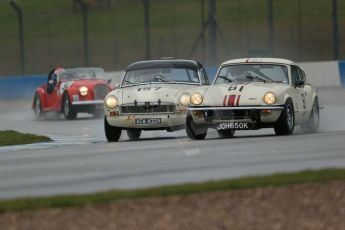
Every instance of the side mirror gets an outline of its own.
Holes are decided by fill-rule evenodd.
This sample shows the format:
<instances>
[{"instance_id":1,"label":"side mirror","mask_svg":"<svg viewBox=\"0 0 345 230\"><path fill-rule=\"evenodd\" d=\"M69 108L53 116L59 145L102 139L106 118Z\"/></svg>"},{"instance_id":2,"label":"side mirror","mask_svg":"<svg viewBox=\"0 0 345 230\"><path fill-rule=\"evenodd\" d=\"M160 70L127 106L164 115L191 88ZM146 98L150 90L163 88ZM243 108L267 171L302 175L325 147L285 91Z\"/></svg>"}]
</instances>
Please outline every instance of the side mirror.
<instances>
[{"instance_id":1,"label":"side mirror","mask_svg":"<svg viewBox=\"0 0 345 230\"><path fill-rule=\"evenodd\" d=\"M108 79L107 82L109 85L112 81L112 79Z\"/></svg>"},{"instance_id":2,"label":"side mirror","mask_svg":"<svg viewBox=\"0 0 345 230\"><path fill-rule=\"evenodd\" d=\"M297 80L295 83L295 87L300 87L304 86L305 82L304 80L300 79L301 80Z\"/></svg>"}]
</instances>

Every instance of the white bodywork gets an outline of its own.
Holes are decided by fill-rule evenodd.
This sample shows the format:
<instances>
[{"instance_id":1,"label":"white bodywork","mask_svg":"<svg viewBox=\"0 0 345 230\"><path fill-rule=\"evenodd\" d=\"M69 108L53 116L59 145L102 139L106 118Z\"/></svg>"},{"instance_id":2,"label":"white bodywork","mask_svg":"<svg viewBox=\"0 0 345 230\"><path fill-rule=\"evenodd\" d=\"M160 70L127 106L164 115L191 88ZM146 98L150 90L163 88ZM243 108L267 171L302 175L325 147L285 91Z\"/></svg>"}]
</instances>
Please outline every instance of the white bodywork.
<instances>
[{"instance_id":1,"label":"white bodywork","mask_svg":"<svg viewBox=\"0 0 345 230\"><path fill-rule=\"evenodd\" d=\"M192 83L184 83L172 81L162 82L155 82L132 85L124 85L126 74L122 81L122 86L108 94L106 99L112 96L116 96L118 103L115 108L108 108L105 102L105 113L107 121L109 125L123 129L129 129L152 130L159 129L172 131L184 128L185 124L187 109L188 105L182 105L180 102L180 98L183 93L191 89L201 87L202 83L200 76L200 71L205 69L202 68L195 72L200 82ZM149 118L151 122L159 120L159 122L153 122L139 123L138 120L144 120ZM138 76L138 78L142 78L142 76Z\"/></svg>"},{"instance_id":2,"label":"white bodywork","mask_svg":"<svg viewBox=\"0 0 345 230\"><path fill-rule=\"evenodd\" d=\"M192 103L188 109L193 118L194 122L201 124L218 124L222 122L238 122L240 121L252 123L261 123L254 127L259 128L273 124L279 119L281 113L284 109L284 105L287 99L291 98L294 107L295 121L296 125L304 123L309 119L315 98L318 96L315 88L308 84L304 84L300 86L293 85L292 72L292 67L299 69L301 78L304 73L294 62L285 59L265 58L248 58L246 59L238 59L227 61L221 64L219 68L215 79L212 85L200 87L189 91L191 95L197 93L203 96L202 104L196 105ZM238 82L227 82L223 84L215 84L222 68L234 65L254 65L256 64L263 64L285 66L287 70L288 82L253 81L240 83ZM212 117L208 117L207 113L211 111L216 111L222 113L221 111L237 111L242 110L247 116L236 117L230 116ZM272 105L264 102L264 95L269 92L276 94L276 100ZM258 117L256 120L252 118L254 115Z\"/></svg>"},{"instance_id":3,"label":"white bodywork","mask_svg":"<svg viewBox=\"0 0 345 230\"><path fill-rule=\"evenodd\" d=\"M196 86L191 85L171 84L153 84L151 85L144 85L122 88L113 91L108 95L114 95L118 98L119 104L115 109L109 109L105 107L105 114L110 125L123 128L137 128L148 129L172 127L184 125L186 116L187 107L179 104L179 99L182 93ZM148 102L152 105L158 105L159 99L161 105L173 105L176 111L170 112L166 112L158 113L160 112L146 113L124 113L121 108L125 106L135 106L133 101L137 101L137 106L143 106ZM144 124L140 125L135 123L136 118L161 118L161 123L157 124ZM109 115L113 112L118 115L113 116Z\"/></svg>"}]
</instances>

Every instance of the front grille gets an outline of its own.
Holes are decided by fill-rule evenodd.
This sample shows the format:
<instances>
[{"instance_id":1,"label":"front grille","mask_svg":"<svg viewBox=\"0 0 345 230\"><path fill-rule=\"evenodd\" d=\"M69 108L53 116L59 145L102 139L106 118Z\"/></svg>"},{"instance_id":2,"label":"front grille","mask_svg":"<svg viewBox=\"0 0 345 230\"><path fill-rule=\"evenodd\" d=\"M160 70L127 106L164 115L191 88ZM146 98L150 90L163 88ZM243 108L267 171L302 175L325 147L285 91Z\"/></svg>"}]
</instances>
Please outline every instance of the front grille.
<instances>
[{"instance_id":1,"label":"front grille","mask_svg":"<svg viewBox=\"0 0 345 230\"><path fill-rule=\"evenodd\" d=\"M107 86L103 84L99 84L94 87L94 96L95 100L103 100L108 93L109 91Z\"/></svg>"},{"instance_id":2,"label":"front grille","mask_svg":"<svg viewBox=\"0 0 345 230\"><path fill-rule=\"evenodd\" d=\"M129 105L125 105L121 106L121 113L124 114L141 114L160 113L174 113L175 111L175 104L156 104L144 103L146 104Z\"/></svg>"}]
</instances>

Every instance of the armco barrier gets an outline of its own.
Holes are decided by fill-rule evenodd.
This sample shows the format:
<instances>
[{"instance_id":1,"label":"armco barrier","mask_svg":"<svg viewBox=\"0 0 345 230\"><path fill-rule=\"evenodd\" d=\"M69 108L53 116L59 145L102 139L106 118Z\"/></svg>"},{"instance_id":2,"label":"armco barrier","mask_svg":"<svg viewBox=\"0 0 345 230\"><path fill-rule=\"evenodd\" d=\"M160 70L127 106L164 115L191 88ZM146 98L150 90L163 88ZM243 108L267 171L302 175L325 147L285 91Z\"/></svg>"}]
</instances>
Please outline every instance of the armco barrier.
<instances>
[{"instance_id":1,"label":"armco barrier","mask_svg":"<svg viewBox=\"0 0 345 230\"><path fill-rule=\"evenodd\" d=\"M22 76L4 77L0 77L0 99L32 99L34 94L35 89L39 86L45 83L46 83L46 76L44 75L28 75L26 76Z\"/></svg>"},{"instance_id":2,"label":"armco barrier","mask_svg":"<svg viewBox=\"0 0 345 230\"><path fill-rule=\"evenodd\" d=\"M338 62L339 70L341 85L344 86L345 86L345 61L340 61Z\"/></svg>"}]
</instances>

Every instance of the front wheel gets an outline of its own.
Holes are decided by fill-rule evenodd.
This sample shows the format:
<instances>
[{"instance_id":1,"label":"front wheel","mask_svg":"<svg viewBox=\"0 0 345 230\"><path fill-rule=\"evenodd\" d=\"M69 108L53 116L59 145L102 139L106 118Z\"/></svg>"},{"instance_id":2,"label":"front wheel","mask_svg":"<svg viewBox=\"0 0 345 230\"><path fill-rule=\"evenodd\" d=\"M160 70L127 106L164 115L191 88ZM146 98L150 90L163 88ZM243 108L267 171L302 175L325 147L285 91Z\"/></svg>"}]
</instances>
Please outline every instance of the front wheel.
<instances>
[{"instance_id":1,"label":"front wheel","mask_svg":"<svg viewBox=\"0 0 345 230\"><path fill-rule=\"evenodd\" d=\"M34 98L34 102L33 106L34 112L36 119L41 119L43 117L44 113L42 109L42 105L41 100L38 94L36 93Z\"/></svg>"},{"instance_id":2,"label":"front wheel","mask_svg":"<svg viewBox=\"0 0 345 230\"><path fill-rule=\"evenodd\" d=\"M318 131L319 125L319 108L318 99L316 98L313 104L313 105L309 119L305 123L301 125L302 131L304 133L314 133Z\"/></svg>"},{"instance_id":3,"label":"front wheel","mask_svg":"<svg viewBox=\"0 0 345 230\"><path fill-rule=\"evenodd\" d=\"M195 140L201 140L205 139L205 138L207 134L207 127L201 127L193 121L193 118L189 115L187 115L186 122L186 132L189 138Z\"/></svg>"},{"instance_id":4,"label":"front wheel","mask_svg":"<svg viewBox=\"0 0 345 230\"><path fill-rule=\"evenodd\" d=\"M65 92L63 99L63 113L65 118L69 120L72 120L76 118L77 114L73 107L71 102L70 99L69 95L66 93Z\"/></svg>"},{"instance_id":5,"label":"front wheel","mask_svg":"<svg viewBox=\"0 0 345 230\"><path fill-rule=\"evenodd\" d=\"M223 138L230 138L234 136L235 130L233 129L228 129L224 130L217 130L218 135Z\"/></svg>"},{"instance_id":6,"label":"front wheel","mask_svg":"<svg viewBox=\"0 0 345 230\"><path fill-rule=\"evenodd\" d=\"M138 129L130 129L132 130L127 130L127 136L128 136L130 140L138 140L140 138L141 134L142 131Z\"/></svg>"},{"instance_id":7,"label":"front wheel","mask_svg":"<svg viewBox=\"0 0 345 230\"><path fill-rule=\"evenodd\" d=\"M104 118L104 125L105 135L108 141L110 142L114 142L118 141L121 135L122 129L118 127L112 126L108 123L106 116Z\"/></svg>"},{"instance_id":8,"label":"front wheel","mask_svg":"<svg viewBox=\"0 0 345 230\"><path fill-rule=\"evenodd\" d=\"M275 133L278 135L289 135L293 134L295 123L294 108L292 100L289 98L286 102L283 110L277 122L274 127Z\"/></svg>"}]
</instances>

